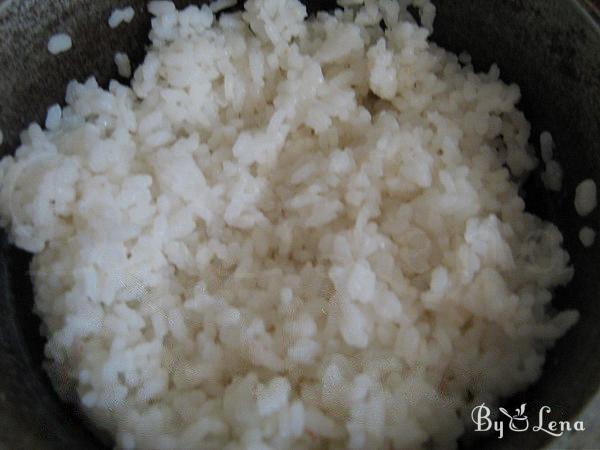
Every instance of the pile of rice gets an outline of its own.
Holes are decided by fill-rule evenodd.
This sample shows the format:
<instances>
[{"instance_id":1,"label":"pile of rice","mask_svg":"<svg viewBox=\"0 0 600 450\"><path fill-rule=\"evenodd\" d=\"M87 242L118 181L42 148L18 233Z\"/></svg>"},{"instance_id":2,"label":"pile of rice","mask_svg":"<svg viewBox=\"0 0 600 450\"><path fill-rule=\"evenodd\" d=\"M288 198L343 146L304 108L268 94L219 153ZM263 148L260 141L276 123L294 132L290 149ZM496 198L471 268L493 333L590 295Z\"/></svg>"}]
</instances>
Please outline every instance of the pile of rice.
<instances>
[{"instance_id":1,"label":"pile of rice","mask_svg":"<svg viewBox=\"0 0 600 450\"><path fill-rule=\"evenodd\" d=\"M76 401L94 423L114 435L116 448L167 449L363 449L452 448L470 422L470 407L515 393L539 378L545 352L577 319L576 311L550 312L552 289L569 281L573 273L557 227L525 212L518 185L537 163L529 143L529 123L516 107L520 88L500 82L498 68L476 75L468 62L428 41L436 8L426 0L415 0L422 27L405 11L407 1L371 0L308 19L305 7L296 0L248 0L244 11L215 17L209 6L191 6L178 12L171 2L152 2L151 48L128 88L113 80L105 91L92 79L68 84L64 109L53 107L48 131L33 123L22 135L22 146L0 163L0 216L16 245L35 254L31 265L37 314L43 319L48 370L61 396Z\"/></svg>"}]
</instances>

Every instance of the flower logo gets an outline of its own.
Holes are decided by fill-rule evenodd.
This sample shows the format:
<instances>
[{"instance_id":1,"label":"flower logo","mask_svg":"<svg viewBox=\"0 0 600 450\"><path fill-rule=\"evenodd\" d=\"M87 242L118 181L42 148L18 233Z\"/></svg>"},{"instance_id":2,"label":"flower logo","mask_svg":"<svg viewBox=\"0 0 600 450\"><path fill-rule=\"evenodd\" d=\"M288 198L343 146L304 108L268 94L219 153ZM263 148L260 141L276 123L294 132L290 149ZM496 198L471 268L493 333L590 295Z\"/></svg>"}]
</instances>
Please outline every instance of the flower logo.
<instances>
[{"instance_id":1,"label":"flower logo","mask_svg":"<svg viewBox=\"0 0 600 450\"><path fill-rule=\"evenodd\" d=\"M506 416L510 419L509 426L509 430L516 432L521 432L526 431L529 427L528 417L524 414L525 412L526 403L522 403L520 407L515 409L516 413L514 416L511 416L505 408L500 407L499 410Z\"/></svg>"}]
</instances>

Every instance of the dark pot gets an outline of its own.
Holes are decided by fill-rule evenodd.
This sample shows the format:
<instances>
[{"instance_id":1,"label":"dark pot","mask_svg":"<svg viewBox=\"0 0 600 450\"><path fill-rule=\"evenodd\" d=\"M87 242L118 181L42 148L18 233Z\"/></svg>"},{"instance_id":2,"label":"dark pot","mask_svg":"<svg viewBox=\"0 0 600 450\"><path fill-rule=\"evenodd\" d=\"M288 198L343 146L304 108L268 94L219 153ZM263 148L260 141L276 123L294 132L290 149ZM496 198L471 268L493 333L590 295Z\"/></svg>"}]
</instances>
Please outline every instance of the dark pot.
<instances>
[{"instance_id":1,"label":"dark pot","mask_svg":"<svg viewBox=\"0 0 600 450\"><path fill-rule=\"evenodd\" d=\"M564 234L565 244L576 270L573 282L556 293L555 308L577 308L581 313L581 320L549 353L542 378L528 390L502 403L510 411L522 403L528 403L528 410L537 412L543 404L552 407L552 420L572 420L582 412L593 419L600 415L600 401L590 402L600 385L600 298L600 242L585 250L578 241L578 231L584 225L599 226L599 209L584 220L576 215L573 204L574 187L584 178L594 178L600 185L600 34L597 3L590 0L437 0L434 41L456 52L467 50L472 56L477 69L487 69L493 61L498 63L503 80L520 84L523 96L520 106L532 124L532 136L538 136L542 130L550 130L556 142L559 163L564 167L564 189L559 193L549 193L543 189L537 173L523 189L529 210L557 224ZM143 57L149 26L144 0L47 0L0 0L0 127L5 137L0 151L5 155L17 148L19 131L32 121L42 121L48 105L62 101L68 80L75 78L82 80L93 74L104 85L117 74L112 55L117 51L127 51L135 65ZM9 245L2 233L0 253L0 447L16 449L90 449L107 448L86 427L82 419L69 407L59 401L42 370L43 342L38 333L39 322L32 312L32 289L28 274L29 256ZM494 438L462 439L462 448L533 449L549 444L547 433L507 433L502 441ZM137 13L131 24L110 30L106 20L114 6L133 5ZM49 35L63 30L73 37L73 49L56 57L49 54L46 45ZM578 437L578 448L598 448L600 444L600 427L588 424ZM335 6L332 0L307 1L311 11ZM179 7L190 2L177 0Z\"/></svg>"}]
</instances>

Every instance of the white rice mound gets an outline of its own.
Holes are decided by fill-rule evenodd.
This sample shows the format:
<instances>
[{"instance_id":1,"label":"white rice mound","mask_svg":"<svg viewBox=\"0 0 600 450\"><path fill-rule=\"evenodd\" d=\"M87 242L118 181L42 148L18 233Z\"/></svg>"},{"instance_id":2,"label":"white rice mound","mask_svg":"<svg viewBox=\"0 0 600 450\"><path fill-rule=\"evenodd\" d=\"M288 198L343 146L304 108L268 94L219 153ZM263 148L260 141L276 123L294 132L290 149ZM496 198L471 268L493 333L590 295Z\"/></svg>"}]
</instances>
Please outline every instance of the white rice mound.
<instances>
[{"instance_id":1,"label":"white rice mound","mask_svg":"<svg viewBox=\"0 0 600 450\"><path fill-rule=\"evenodd\" d=\"M435 9L429 2L419 0L424 29L394 0L369 1L308 19L304 5L295 0L248 0L243 13L224 14L217 20L207 5L178 11L171 2L152 2L151 48L128 88L113 80L105 91L93 79L69 84L61 115L53 110L51 131L34 124L22 133L22 146L0 163L0 217L16 245L35 254L31 265L37 314L43 319L48 370L61 396L76 401L95 423L114 435L116 448L165 449L378 449L453 448L459 435L470 428L470 407L481 402L493 403L538 379L546 350L578 319L576 311L549 312L553 288L568 282L573 274L558 228L526 212L517 186L536 165L525 116L515 107L520 95L518 86L501 83L497 67L477 75L468 61L427 42Z\"/></svg>"}]
</instances>

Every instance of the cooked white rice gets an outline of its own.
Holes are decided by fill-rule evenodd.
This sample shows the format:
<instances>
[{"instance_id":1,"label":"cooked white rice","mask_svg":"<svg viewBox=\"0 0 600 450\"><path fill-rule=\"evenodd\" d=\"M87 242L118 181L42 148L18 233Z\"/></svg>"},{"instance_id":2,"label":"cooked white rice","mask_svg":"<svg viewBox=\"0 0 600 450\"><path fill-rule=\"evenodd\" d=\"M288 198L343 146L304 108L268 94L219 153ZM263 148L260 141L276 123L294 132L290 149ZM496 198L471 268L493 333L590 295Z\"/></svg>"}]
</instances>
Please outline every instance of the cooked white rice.
<instances>
[{"instance_id":1,"label":"cooked white rice","mask_svg":"<svg viewBox=\"0 0 600 450\"><path fill-rule=\"evenodd\" d=\"M218 12L236 5L237 1L238 0L216 0L209 4L209 7L213 13L217 13Z\"/></svg>"},{"instance_id":2,"label":"cooked white rice","mask_svg":"<svg viewBox=\"0 0 600 450\"><path fill-rule=\"evenodd\" d=\"M541 179L546 189L558 192L562 190L562 186L563 172L562 168L558 162L554 160L550 160L545 163L545 169L541 175Z\"/></svg>"},{"instance_id":3,"label":"cooked white rice","mask_svg":"<svg viewBox=\"0 0 600 450\"><path fill-rule=\"evenodd\" d=\"M64 52L68 50L72 47L72 39L68 34L64 33L58 33L52 36L51 36L48 42L47 47L49 52L55 55Z\"/></svg>"},{"instance_id":4,"label":"cooked white rice","mask_svg":"<svg viewBox=\"0 0 600 450\"><path fill-rule=\"evenodd\" d=\"M114 58L114 60L117 67L118 72L121 77L127 78L131 78L131 64L129 58L127 54L122 52L116 52Z\"/></svg>"},{"instance_id":5,"label":"cooked white rice","mask_svg":"<svg viewBox=\"0 0 600 450\"><path fill-rule=\"evenodd\" d=\"M515 106L520 96L518 86L501 83L497 67L476 75L469 63L427 41L436 9L428 2L419 0L423 29L393 0L379 0L306 19L306 8L296 0L248 0L243 13L225 14L217 21L208 5L177 11L170 2L152 2L151 47L128 88L113 80L105 91L93 80L69 83L62 115L49 115L53 130L30 125L16 154L0 161L0 217L15 244L35 254L31 263L37 313L43 319L49 373L60 395L77 401L96 424L113 434L117 448L190 449L424 448L451 448L470 422L470 407L483 401L489 404L529 385L539 377L546 349L577 320L577 312L546 313L554 287L569 282L573 273L557 227L525 212L517 184L537 165L528 141L530 124Z\"/></svg>"},{"instance_id":6,"label":"cooked white rice","mask_svg":"<svg viewBox=\"0 0 600 450\"><path fill-rule=\"evenodd\" d=\"M55 131L59 128L61 124L62 110L59 104L55 104L48 108L46 117L45 122L45 126L47 130Z\"/></svg>"},{"instance_id":7,"label":"cooked white rice","mask_svg":"<svg viewBox=\"0 0 600 450\"><path fill-rule=\"evenodd\" d=\"M108 20L108 24L110 28L115 28L119 26L123 22L127 23L131 22L135 14L134 9L130 6L124 8L118 9L120 8L115 8L111 13Z\"/></svg>"},{"instance_id":8,"label":"cooked white rice","mask_svg":"<svg viewBox=\"0 0 600 450\"><path fill-rule=\"evenodd\" d=\"M551 134L547 131L543 131L540 135L540 141L541 157L544 162L548 162L552 160L553 156L554 142Z\"/></svg>"},{"instance_id":9,"label":"cooked white rice","mask_svg":"<svg viewBox=\"0 0 600 450\"><path fill-rule=\"evenodd\" d=\"M580 216L587 216L597 207L597 189L594 180L590 179L586 179L579 183L575 192L574 204L576 211Z\"/></svg>"},{"instance_id":10,"label":"cooked white rice","mask_svg":"<svg viewBox=\"0 0 600 450\"><path fill-rule=\"evenodd\" d=\"M595 236L596 234L594 230L592 228L585 226L586 227L582 227L579 233L579 238L581 242L584 247L588 247L592 246L595 240Z\"/></svg>"},{"instance_id":11,"label":"cooked white rice","mask_svg":"<svg viewBox=\"0 0 600 450\"><path fill-rule=\"evenodd\" d=\"M541 179L546 189L558 192L562 190L562 185L563 173L562 168L558 162L552 159L553 157L553 152L554 144L552 136L548 131L544 131L540 135L541 158L544 163L544 170L541 175Z\"/></svg>"}]
</instances>

